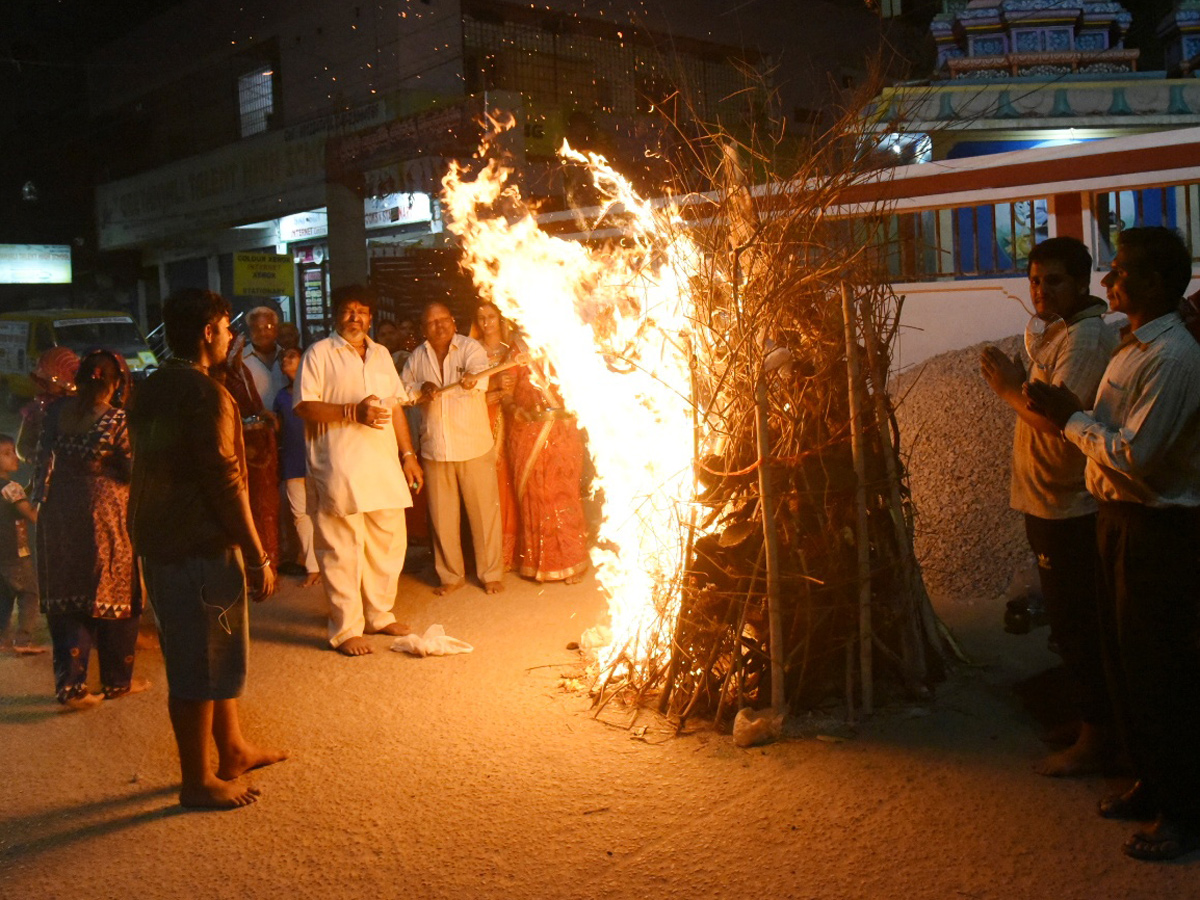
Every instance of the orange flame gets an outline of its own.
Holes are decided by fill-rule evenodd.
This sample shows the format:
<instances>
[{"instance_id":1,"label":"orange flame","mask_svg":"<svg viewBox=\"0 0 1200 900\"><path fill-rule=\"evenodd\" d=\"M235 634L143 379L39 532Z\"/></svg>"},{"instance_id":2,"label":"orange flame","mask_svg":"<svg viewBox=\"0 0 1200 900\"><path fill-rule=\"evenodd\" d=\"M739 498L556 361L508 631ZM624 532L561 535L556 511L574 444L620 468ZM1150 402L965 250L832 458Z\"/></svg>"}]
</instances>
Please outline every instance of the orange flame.
<instances>
[{"instance_id":1,"label":"orange flame","mask_svg":"<svg viewBox=\"0 0 1200 900\"><path fill-rule=\"evenodd\" d=\"M700 261L700 252L673 222L671 210L651 208L602 157L574 152L564 143L561 156L588 169L604 201L593 223L618 220L623 232L622 246L600 248L545 234L510 179L511 170L493 159L473 180L454 165L443 181L447 228L460 238L464 261L481 293L524 331L531 351L549 361L562 397L586 430L596 473L594 488L603 498L603 519L592 561L609 606L613 641L599 654L602 667L623 658L641 675L659 668L669 656L671 632L678 614L686 530L696 489L693 466L695 433L691 379L693 310L687 286Z\"/></svg>"}]
</instances>

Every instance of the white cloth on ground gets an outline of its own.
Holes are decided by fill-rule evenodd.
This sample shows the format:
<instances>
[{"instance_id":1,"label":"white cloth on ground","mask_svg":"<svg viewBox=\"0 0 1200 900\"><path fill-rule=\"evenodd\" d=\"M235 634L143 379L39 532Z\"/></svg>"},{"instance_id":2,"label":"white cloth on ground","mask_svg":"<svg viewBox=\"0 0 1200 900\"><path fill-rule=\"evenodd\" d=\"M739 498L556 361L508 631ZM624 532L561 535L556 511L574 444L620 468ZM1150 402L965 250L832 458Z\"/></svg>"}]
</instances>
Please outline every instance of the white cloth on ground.
<instances>
[{"instance_id":1,"label":"white cloth on ground","mask_svg":"<svg viewBox=\"0 0 1200 900\"><path fill-rule=\"evenodd\" d=\"M446 635L444 628L441 624L433 624L421 635L411 634L397 637L390 648L395 652L404 652L421 657L450 655L473 652L473 646L467 642Z\"/></svg>"}]
</instances>

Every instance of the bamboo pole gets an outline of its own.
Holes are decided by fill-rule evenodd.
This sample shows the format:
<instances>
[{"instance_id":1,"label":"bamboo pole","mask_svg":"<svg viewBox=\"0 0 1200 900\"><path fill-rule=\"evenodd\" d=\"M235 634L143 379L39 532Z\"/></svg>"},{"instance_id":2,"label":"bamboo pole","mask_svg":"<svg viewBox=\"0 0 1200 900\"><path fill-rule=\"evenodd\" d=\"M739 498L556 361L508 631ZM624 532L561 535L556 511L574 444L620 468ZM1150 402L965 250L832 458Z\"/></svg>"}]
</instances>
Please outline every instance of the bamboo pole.
<instances>
[{"instance_id":1,"label":"bamboo pole","mask_svg":"<svg viewBox=\"0 0 1200 900\"><path fill-rule=\"evenodd\" d=\"M786 705L784 674L784 642L781 603L779 591L779 553L769 461L769 437L768 396L765 372L760 371L755 392L755 416L759 462L758 479L760 498L759 504L766 550L767 597L770 638L771 684L772 711L777 715L783 713Z\"/></svg>"},{"instance_id":2,"label":"bamboo pole","mask_svg":"<svg viewBox=\"0 0 1200 900\"><path fill-rule=\"evenodd\" d=\"M889 428L884 390L887 369L869 309L861 318L869 368L873 374L876 389L873 393L876 425L881 451L885 464L889 493L889 509L897 552L900 558L903 590L902 607L906 614L902 618L903 640L902 644L903 672L911 690L922 691L927 674L927 668L919 616L915 616L920 604L929 602L917 566L911 535L905 520L900 490L901 479Z\"/></svg>"},{"instance_id":3,"label":"bamboo pole","mask_svg":"<svg viewBox=\"0 0 1200 900\"><path fill-rule=\"evenodd\" d=\"M870 559L866 498L866 470L861 418L862 408L860 393L860 368L856 336L854 304L848 284L843 281L841 285L846 351L852 453L857 485L856 490L856 534L859 624L859 648L861 675L861 701L863 715L870 715L873 711L873 651L871 605Z\"/></svg>"}]
</instances>

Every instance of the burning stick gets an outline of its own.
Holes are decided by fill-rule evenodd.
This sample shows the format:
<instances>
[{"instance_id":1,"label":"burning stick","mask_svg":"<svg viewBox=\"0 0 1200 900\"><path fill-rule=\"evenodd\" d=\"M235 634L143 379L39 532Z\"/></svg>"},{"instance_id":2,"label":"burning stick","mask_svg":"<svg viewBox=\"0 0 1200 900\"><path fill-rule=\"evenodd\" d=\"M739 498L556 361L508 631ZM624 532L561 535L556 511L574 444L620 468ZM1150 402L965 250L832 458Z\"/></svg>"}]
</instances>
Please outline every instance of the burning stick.
<instances>
[{"instance_id":1,"label":"burning stick","mask_svg":"<svg viewBox=\"0 0 1200 900\"><path fill-rule=\"evenodd\" d=\"M473 376L478 380L487 379L494 375L515 367L528 364L531 360L527 354L518 354L515 358L479 372ZM417 402L423 402L437 395L462 385L461 380L435 389L430 396Z\"/></svg>"}]
</instances>

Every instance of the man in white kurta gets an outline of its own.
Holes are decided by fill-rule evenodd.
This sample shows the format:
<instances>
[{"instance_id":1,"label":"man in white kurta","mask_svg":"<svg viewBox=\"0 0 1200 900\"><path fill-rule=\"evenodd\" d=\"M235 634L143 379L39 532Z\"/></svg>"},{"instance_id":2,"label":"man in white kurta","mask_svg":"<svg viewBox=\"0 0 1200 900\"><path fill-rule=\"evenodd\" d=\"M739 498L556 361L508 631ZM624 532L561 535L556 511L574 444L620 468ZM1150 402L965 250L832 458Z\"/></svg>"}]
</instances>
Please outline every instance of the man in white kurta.
<instances>
[{"instance_id":1,"label":"man in white kurta","mask_svg":"<svg viewBox=\"0 0 1200 900\"><path fill-rule=\"evenodd\" d=\"M404 365L402 379L409 394L418 398L421 454L429 485L429 505L434 534L435 566L440 582L436 592L442 595L465 585L466 575L460 536L460 505L466 510L475 549L476 573L488 594L503 590L503 553L500 506L493 437L486 405L487 378L475 377L489 367L486 351L476 340L458 333L448 307L434 302L426 307L422 320L427 340L415 349Z\"/></svg>"},{"instance_id":2,"label":"man in white kurta","mask_svg":"<svg viewBox=\"0 0 1200 900\"><path fill-rule=\"evenodd\" d=\"M414 453L402 405L408 398L387 349L368 338L373 297L369 289L352 285L333 292L335 333L311 345L303 356L294 391L296 414L307 421L306 445L309 477L313 479L318 502L314 524L317 561L329 598L329 643L348 657L373 652L364 634L406 634L409 628L397 622L392 612L407 545L404 509L412 505L409 484L419 491L425 477Z\"/></svg>"}]
</instances>

